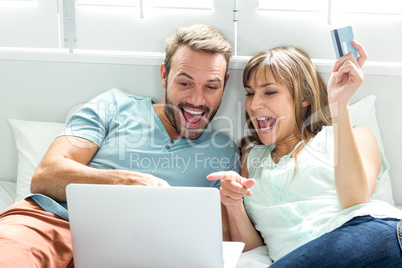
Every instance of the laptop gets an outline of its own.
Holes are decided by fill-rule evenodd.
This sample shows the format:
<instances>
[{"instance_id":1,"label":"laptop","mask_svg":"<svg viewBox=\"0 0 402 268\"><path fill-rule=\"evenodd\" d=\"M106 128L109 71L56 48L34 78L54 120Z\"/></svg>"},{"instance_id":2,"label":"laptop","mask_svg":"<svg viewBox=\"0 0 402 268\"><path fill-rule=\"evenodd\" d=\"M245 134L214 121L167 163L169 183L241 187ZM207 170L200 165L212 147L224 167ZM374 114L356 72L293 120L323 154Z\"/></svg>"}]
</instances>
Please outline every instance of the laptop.
<instances>
[{"instance_id":1,"label":"laptop","mask_svg":"<svg viewBox=\"0 0 402 268\"><path fill-rule=\"evenodd\" d=\"M188 187L164 187L86 184L70 184L66 188L75 267L79 268L98 267L195 267L227 268L235 266L244 246L242 242L222 242L222 232L220 198L219 191L214 188Z\"/></svg>"}]
</instances>

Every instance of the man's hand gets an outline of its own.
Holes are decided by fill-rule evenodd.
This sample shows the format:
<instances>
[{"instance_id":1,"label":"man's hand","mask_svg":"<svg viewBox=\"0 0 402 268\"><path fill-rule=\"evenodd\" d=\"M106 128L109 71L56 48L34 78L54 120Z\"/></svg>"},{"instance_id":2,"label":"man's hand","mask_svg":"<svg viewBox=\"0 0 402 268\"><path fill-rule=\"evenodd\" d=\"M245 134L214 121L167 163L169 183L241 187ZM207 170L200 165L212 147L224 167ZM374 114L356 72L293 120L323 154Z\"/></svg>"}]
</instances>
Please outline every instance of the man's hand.
<instances>
[{"instance_id":1,"label":"man's hand","mask_svg":"<svg viewBox=\"0 0 402 268\"><path fill-rule=\"evenodd\" d=\"M121 170L110 170L110 175L119 178L115 180L114 179L114 184L134 185L145 186L170 186L165 180L161 179L150 174L142 173L133 171Z\"/></svg>"}]
</instances>

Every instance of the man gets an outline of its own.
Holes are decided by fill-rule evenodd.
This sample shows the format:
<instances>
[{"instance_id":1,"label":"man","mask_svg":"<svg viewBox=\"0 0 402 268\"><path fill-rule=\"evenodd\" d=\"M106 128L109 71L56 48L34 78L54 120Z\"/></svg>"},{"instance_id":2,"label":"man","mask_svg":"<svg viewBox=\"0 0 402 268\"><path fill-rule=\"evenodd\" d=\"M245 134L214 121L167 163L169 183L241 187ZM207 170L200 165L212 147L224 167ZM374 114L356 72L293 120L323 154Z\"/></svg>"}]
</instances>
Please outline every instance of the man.
<instances>
[{"instance_id":1,"label":"man","mask_svg":"<svg viewBox=\"0 0 402 268\"><path fill-rule=\"evenodd\" d=\"M132 95L113 89L98 96L82 107L69 119L64 134L55 139L37 169L32 179L31 188L33 195L5 210L0 216L0 267L73 267L71 239L69 229L65 188L70 183L84 183L171 186L195 186L218 187L217 183L208 181L205 177L212 172L222 170L239 170L237 147L224 135L212 132L207 126L219 108L224 89L229 78L228 69L232 48L224 37L214 28L203 25L194 25L189 27L179 28L174 35L167 40L165 48L166 54L165 60L160 69L162 84L165 89L165 95L160 103L153 103L151 99Z\"/></svg>"}]
</instances>

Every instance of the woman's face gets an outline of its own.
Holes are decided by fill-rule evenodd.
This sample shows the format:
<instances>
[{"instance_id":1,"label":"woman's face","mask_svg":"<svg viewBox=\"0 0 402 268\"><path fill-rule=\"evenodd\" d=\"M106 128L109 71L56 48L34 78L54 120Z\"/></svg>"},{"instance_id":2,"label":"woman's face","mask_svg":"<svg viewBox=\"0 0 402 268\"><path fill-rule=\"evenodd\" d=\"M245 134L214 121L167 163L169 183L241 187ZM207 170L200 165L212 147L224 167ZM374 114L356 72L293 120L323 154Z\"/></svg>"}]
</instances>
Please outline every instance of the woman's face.
<instances>
[{"instance_id":1,"label":"woman's face","mask_svg":"<svg viewBox=\"0 0 402 268\"><path fill-rule=\"evenodd\" d=\"M246 110L259 137L262 143L268 145L274 144L294 135L296 131L295 111L292 97L289 90L286 86L278 84L274 78L271 70L268 68L266 73L262 72L256 75L252 73L250 77L255 79L250 79L249 83L245 87L247 99L246 100Z\"/></svg>"}]
</instances>

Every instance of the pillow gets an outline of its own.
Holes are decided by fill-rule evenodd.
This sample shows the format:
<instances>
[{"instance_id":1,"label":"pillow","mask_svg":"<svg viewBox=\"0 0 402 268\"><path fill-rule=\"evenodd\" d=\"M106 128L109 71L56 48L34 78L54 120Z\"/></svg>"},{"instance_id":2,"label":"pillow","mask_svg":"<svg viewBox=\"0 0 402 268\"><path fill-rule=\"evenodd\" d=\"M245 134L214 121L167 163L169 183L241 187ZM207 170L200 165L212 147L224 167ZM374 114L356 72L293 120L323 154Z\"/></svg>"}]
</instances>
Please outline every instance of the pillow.
<instances>
[{"instance_id":1,"label":"pillow","mask_svg":"<svg viewBox=\"0 0 402 268\"><path fill-rule=\"evenodd\" d=\"M14 119L8 119L14 133L14 137L18 154L17 178L16 187L16 196L15 200L16 202L23 199L30 194L30 186L32 177L38 165L47 151L51 143L52 143L56 136L63 132L64 128L64 123L29 121Z\"/></svg>"},{"instance_id":2,"label":"pillow","mask_svg":"<svg viewBox=\"0 0 402 268\"><path fill-rule=\"evenodd\" d=\"M30 192L30 187L31 179L38 165L55 137L64 131L64 123L45 122L33 121L28 121L13 119L8 119L11 125L13 130L18 153L18 164L16 201L23 200ZM353 125L357 125L365 127L372 131L376 138L380 149L384 152L379 128L376 117L375 104L376 96L370 95L349 106L351 119ZM387 170L377 184L375 195L376 199L382 200L394 205L394 201L392 195L392 190L391 179Z\"/></svg>"},{"instance_id":3,"label":"pillow","mask_svg":"<svg viewBox=\"0 0 402 268\"><path fill-rule=\"evenodd\" d=\"M376 116L375 104L376 96L370 95L349 106L351 121L352 125L356 125L365 127L371 130L375 136L377 140L378 145L381 151L385 154L378 124ZM377 183L376 190L374 194L374 199L382 200L394 205L394 202L392 194L392 190L391 179L387 170L382 177Z\"/></svg>"}]
</instances>

